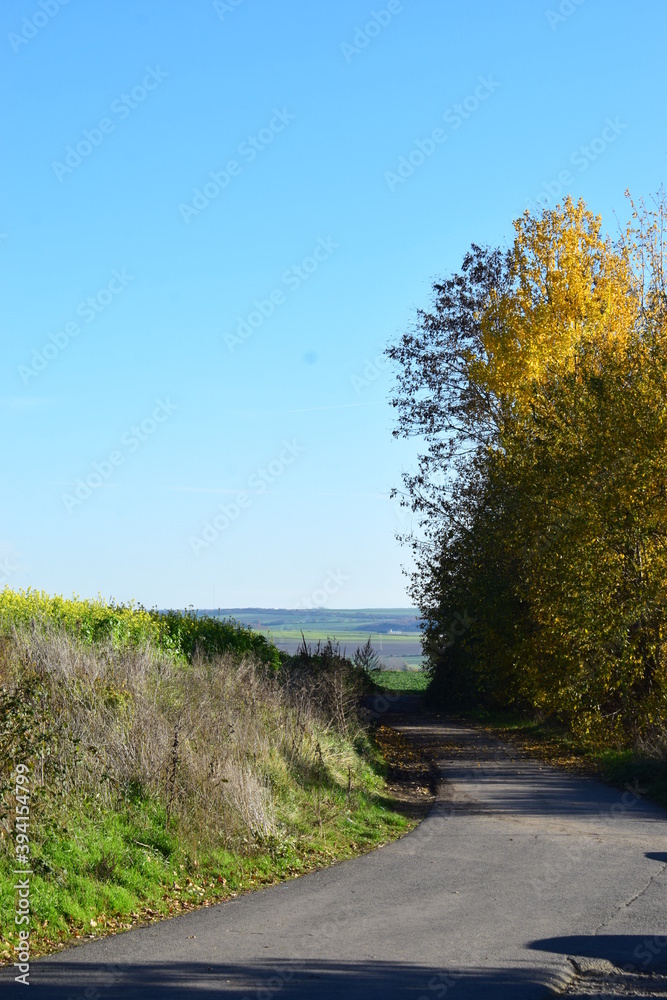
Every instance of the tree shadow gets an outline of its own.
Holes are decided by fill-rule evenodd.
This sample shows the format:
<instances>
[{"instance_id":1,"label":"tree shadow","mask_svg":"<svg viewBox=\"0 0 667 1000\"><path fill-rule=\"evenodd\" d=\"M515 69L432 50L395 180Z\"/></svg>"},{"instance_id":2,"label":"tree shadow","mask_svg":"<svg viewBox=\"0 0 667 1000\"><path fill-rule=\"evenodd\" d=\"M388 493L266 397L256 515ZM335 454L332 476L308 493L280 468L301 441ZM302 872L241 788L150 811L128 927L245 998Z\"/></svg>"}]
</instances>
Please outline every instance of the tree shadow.
<instances>
[{"instance_id":1,"label":"tree shadow","mask_svg":"<svg viewBox=\"0 0 667 1000\"><path fill-rule=\"evenodd\" d=\"M528 945L533 950L559 953L566 956L580 957L605 960L627 972L646 973L667 969L667 936L653 935L603 934L599 935L570 935L537 940Z\"/></svg>"},{"instance_id":2,"label":"tree shadow","mask_svg":"<svg viewBox=\"0 0 667 1000\"><path fill-rule=\"evenodd\" d=\"M427 998L437 1000L451 996L461 1000L534 1000L547 996L548 975L532 968L520 970L502 969L445 969L408 963L369 961L303 960L267 959L240 963L147 963L108 967L80 962L41 961L30 967L31 1000L121 1000L202 1000L217 997L226 997L238 1000L398 1000Z\"/></svg>"}]
</instances>

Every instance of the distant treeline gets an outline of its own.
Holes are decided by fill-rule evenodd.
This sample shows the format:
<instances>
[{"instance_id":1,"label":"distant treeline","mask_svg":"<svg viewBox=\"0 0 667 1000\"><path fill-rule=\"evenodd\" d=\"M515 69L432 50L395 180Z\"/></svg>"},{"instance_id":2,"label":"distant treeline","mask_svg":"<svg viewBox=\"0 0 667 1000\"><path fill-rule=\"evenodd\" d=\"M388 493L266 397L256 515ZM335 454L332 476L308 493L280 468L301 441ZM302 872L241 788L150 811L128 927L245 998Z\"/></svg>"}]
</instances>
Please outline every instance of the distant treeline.
<instances>
[{"instance_id":1,"label":"distant treeline","mask_svg":"<svg viewBox=\"0 0 667 1000\"><path fill-rule=\"evenodd\" d=\"M322 608L312 609L234 608L233 609L201 610L198 614L233 618L249 627L267 629L310 630L349 631L384 634L391 630L405 632L416 633L420 632L420 617L416 609L326 609Z\"/></svg>"}]
</instances>

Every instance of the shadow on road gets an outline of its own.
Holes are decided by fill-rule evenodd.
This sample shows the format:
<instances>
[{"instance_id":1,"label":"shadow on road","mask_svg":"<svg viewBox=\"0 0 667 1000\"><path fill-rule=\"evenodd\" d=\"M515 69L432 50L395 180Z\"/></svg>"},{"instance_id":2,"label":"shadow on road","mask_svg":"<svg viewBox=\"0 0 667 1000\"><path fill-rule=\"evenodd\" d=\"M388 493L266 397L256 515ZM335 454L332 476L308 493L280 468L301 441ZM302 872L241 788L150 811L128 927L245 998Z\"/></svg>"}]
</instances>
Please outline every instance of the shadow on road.
<instances>
[{"instance_id":1,"label":"shadow on road","mask_svg":"<svg viewBox=\"0 0 667 1000\"><path fill-rule=\"evenodd\" d=\"M165 963L118 967L113 974L78 964L41 962L31 973L31 999L76 1000L90 997L135 1000L191 1000L202 997L229 997L242 1000L302 1000L306 997L329 1000L396 1000L403 997L438 999L453 995L460 1000L534 1000L548 995L545 986L537 983L534 970L519 971L495 969L473 970L441 970L405 963L322 961L272 961L267 958L262 963L240 964Z\"/></svg>"},{"instance_id":2,"label":"shadow on road","mask_svg":"<svg viewBox=\"0 0 667 1000\"><path fill-rule=\"evenodd\" d=\"M644 790L636 784L618 788L606 785L591 777L557 769L542 761L527 756L513 745L503 743L482 729L438 714L416 714L406 706L404 712L393 709L385 715L387 722L401 731L436 765L443 777L440 800L433 809L432 816L442 812L525 817L554 817L587 821L601 821L604 827L631 812L633 819L664 825L665 811L658 806L644 799ZM456 785L465 792L454 799L447 795L447 788Z\"/></svg>"},{"instance_id":3,"label":"shadow on road","mask_svg":"<svg viewBox=\"0 0 667 1000\"><path fill-rule=\"evenodd\" d=\"M603 935L572 935L556 937L534 941L528 946L534 950L559 953L568 956L605 960L628 971L644 973L667 969L667 936L653 935Z\"/></svg>"}]
</instances>

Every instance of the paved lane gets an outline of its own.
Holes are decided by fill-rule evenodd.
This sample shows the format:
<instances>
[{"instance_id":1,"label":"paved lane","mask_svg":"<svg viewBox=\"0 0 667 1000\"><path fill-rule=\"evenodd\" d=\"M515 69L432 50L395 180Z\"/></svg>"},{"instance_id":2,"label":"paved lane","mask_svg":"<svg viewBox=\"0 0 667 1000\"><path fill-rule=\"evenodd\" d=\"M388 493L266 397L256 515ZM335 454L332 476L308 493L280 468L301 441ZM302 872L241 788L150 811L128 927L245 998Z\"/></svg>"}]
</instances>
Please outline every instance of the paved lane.
<instances>
[{"instance_id":1,"label":"paved lane","mask_svg":"<svg viewBox=\"0 0 667 1000\"><path fill-rule=\"evenodd\" d=\"M413 717L394 721L426 744L437 758L443 780L433 809L417 830L401 840L361 858L214 907L83 946L31 965L31 998L185 1000L210 996L286 1000L309 997L356 1000L505 998L523 1000L551 996L550 988L566 982L574 970L570 957L582 964L607 960L631 964L640 972L667 963L667 890L667 813L643 801L640 788L620 791L525 758L480 732L448 721ZM23 987L12 984L5 992L16 996ZM12 979L3 969L3 988Z\"/></svg>"}]
</instances>

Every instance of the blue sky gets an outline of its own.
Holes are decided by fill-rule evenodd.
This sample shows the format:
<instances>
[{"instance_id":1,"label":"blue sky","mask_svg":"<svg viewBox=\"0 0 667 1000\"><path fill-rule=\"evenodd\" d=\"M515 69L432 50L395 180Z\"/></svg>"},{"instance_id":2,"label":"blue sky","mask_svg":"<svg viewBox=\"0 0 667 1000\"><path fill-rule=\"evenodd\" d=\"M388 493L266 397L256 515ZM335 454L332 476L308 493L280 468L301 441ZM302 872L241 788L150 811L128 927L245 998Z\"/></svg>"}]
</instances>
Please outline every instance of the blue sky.
<instances>
[{"instance_id":1,"label":"blue sky","mask_svg":"<svg viewBox=\"0 0 667 1000\"><path fill-rule=\"evenodd\" d=\"M0 490L0 583L164 606L405 607L407 554L393 537L411 523L388 496L417 455L418 443L392 439L391 374L380 353L411 324L417 307L428 304L433 280L458 267L470 242L501 244L512 238L512 220L542 196L581 195L611 229L626 212L624 189L648 197L664 180L667 6L662 0L586 0L447 3L442 0L338 1L292 0L5 0L0 11L0 69L5 94L0 222L4 318L2 382L3 472Z\"/></svg>"}]
</instances>

